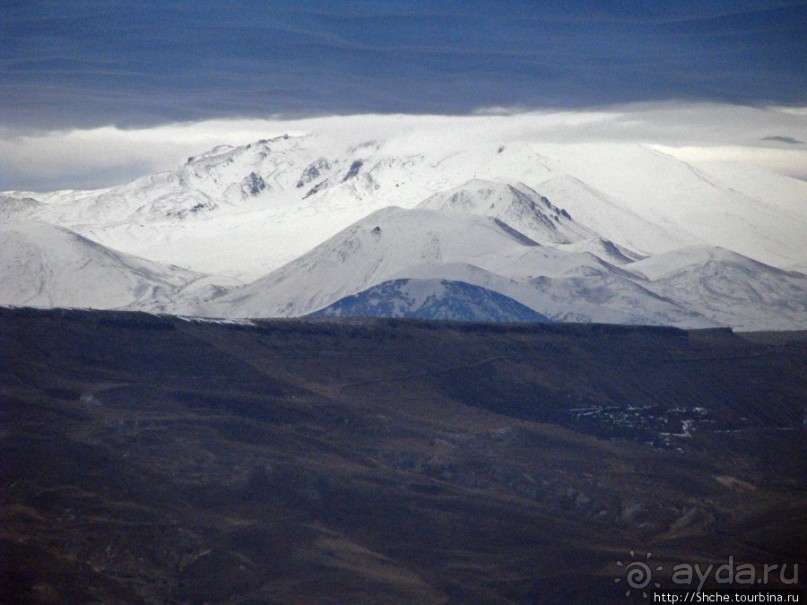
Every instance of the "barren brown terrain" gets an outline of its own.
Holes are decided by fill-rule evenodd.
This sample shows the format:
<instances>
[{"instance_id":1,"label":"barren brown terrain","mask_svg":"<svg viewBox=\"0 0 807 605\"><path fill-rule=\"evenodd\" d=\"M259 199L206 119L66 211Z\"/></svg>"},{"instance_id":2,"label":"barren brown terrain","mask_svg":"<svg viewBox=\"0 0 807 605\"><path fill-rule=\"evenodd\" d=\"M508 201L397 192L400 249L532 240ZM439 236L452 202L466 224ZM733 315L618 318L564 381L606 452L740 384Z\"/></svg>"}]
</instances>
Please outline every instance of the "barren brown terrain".
<instances>
[{"instance_id":1,"label":"barren brown terrain","mask_svg":"<svg viewBox=\"0 0 807 605\"><path fill-rule=\"evenodd\" d=\"M623 568L631 553L652 553L657 582L669 587L671 568L678 563L722 563L729 557L755 565L789 563L807 567L807 486L805 416L807 405L807 333L737 335L727 330L698 331L594 325L499 325L393 320L277 320L244 325L193 321L134 313L1 309L0 316L0 454L2 477L0 539L0 600L4 603L461 604L626 603Z\"/></svg>"}]
</instances>

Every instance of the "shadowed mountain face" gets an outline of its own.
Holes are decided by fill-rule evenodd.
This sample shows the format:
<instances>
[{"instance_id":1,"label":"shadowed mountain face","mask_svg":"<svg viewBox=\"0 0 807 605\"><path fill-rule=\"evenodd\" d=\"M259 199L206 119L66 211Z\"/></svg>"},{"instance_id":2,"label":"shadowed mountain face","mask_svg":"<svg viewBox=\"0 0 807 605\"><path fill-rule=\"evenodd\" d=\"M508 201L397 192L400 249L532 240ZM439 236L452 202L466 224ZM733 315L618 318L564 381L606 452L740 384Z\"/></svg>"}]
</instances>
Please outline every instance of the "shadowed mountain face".
<instances>
[{"instance_id":1,"label":"shadowed mountain face","mask_svg":"<svg viewBox=\"0 0 807 605\"><path fill-rule=\"evenodd\" d=\"M388 281L368 289L358 294L346 297L310 315L312 317L379 317L421 319L436 319L481 322L548 322L547 318L512 299L491 290L459 281L439 280L417 280L401 279Z\"/></svg>"},{"instance_id":2,"label":"shadowed mountain face","mask_svg":"<svg viewBox=\"0 0 807 605\"><path fill-rule=\"evenodd\" d=\"M389 320L294 320L241 323L207 322L112 312L0 310L0 459L4 462L0 535L0 601L47 603L623 603L629 551L652 554L655 582L672 589L672 567L682 563L806 564L805 415L807 336L797 333L740 337L724 330L687 332L674 329L585 325L495 325Z\"/></svg>"}]
</instances>

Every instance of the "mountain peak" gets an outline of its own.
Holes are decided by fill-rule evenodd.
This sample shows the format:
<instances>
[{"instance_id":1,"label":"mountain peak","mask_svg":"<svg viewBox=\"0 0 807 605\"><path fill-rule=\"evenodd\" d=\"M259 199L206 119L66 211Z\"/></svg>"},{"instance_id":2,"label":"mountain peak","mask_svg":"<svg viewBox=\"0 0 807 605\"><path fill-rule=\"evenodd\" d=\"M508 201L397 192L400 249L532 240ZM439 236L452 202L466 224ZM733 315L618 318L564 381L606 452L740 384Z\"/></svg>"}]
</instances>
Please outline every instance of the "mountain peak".
<instances>
[{"instance_id":1,"label":"mountain peak","mask_svg":"<svg viewBox=\"0 0 807 605\"><path fill-rule=\"evenodd\" d=\"M11 225L0 225L0 238L3 242L0 252L0 304L14 305L98 308L132 308L163 310L165 306L177 303L179 290L201 277L201 275L175 266L167 266L113 250L86 238L68 229L41 222L21 222Z\"/></svg>"},{"instance_id":2,"label":"mountain peak","mask_svg":"<svg viewBox=\"0 0 807 605\"><path fill-rule=\"evenodd\" d=\"M379 317L435 319L482 322L548 322L547 318L522 304L500 293L468 283L443 279L397 279L381 283L357 294L346 297L312 314L313 317Z\"/></svg>"},{"instance_id":3,"label":"mountain peak","mask_svg":"<svg viewBox=\"0 0 807 605\"><path fill-rule=\"evenodd\" d=\"M557 244L568 244L590 238L595 234L576 223L566 211L552 204L548 199L522 183L499 182L480 179L473 179L459 186L433 195L421 203L418 207L455 213L466 213L491 217L508 225L538 243Z\"/></svg>"}]
</instances>

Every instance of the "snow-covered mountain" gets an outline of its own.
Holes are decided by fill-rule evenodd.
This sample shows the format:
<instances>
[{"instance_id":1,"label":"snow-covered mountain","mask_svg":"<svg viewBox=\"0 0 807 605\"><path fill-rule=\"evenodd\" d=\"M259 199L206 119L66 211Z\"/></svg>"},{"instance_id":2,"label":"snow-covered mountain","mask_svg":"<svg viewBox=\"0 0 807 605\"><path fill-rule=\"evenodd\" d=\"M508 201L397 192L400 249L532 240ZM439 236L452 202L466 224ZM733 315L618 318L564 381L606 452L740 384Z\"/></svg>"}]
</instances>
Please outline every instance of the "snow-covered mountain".
<instances>
[{"instance_id":1,"label":"snow-covered mountain","mask_svg":"<svg viewBox=\"0 0 807 605\"><path fill-rule=\"evenodd\" d=\"M644 256L694 245L718 245L779 268L807 262L803 233L807 231L807 182L757 169L749 179L742 163L729 170L724 166L694 166L648 145L623 143L550 143L528 138L501 143L488 140L485 129L459 137L431 128L413 126L413 133L392 132L370 141L361 130L278 137L238 147L222 146L192 157L175 169L101 191L66 191L49 193L5 192L0 221L37 220L68 228L108 247L167 264L177 264L199 272L229 275L248 282L284 265L371 212L393 205L411 209L441 191L449 197L473 180L501 183L520 191L533 190L540 208L542 195L573 218L576 229L589 229L602 239ZM17 209L11 209L10 200L28 199Z\"/></svg>"},{"instance_id":2,"label":"snow-covered mountain","mask_svg":"<svg viewBox=\"0 0 807 605\"><path fill-rule=\"evenodd\" d=\"M201 279L202 275L174 266L166 266L106 248L66 229L42 223L19 223L11 225L0 225L0 304L18 306L49 307L73 307L105 309L124 308L160 311L177 308L184 289Z\"/></svg>"},{"instance_id":3,"label":"snow-covered mountain","mask_svg":"<svg viewBox=\"0 0 807 605\"><path fill-rule=\"evenodd\" d=\"M454 215L432 210L389 207L369 215L285 266L201 309L203 313L215 315L258 316L296 316L309 314L342 298L389 280L411 267L426 264L466 261L486 254L497 256L514 249L537 246L533 241L509 227L489 218L472 215Z\"/></svg>"},{"instance_id":4,"label":"snow-covered mountain","mask_svg":"<svg viewBox=\"0 0 807 605\"><path fill-rule=\"evenodd\" d=\"M553 205L550 201L525 185L494 182L476 179L448 191L436 193L418 205L419 208L464 214L471 214L495 218L537 241L556 244L569 244L593 237L593 233L575 223L566 211Z\"/></svg>"},{"instance_id":5,"label":"snow-covered mountain","mask_svg":"<svg viewBox=\"0 0 807 605\"><path fill-rule=\"evenodd\" d=\"M32 197L0 195L0 220L7 221L16 221L14 222L24 221L41 210L43 205Z\"/></svg>"},{"instance_id":6,"label":"snow-covered mountain","mask_svg":"<svg viewBox=\"0 0 807 605\"><path fill-rule=\"evenodd\" d=\"M713 319L719 323L741 329L758 329L763 326L769 329L782 329L804 326L807 315L807 275L794 271L785 271L763 264L741 255L718 247L692 247L669 252L634 263L627 269L648 279L647 288L661 296L674 300L683 306Z\"/></svg>"},{"instance_id":7,"label":"snow-covered mountain","mask_svg":"<svg viewBox=\"0 0 807 605\"><path fill-rule=\"evenodd\" d=\"M466 263L449 263L437 265L423 265L411 268L403 273L414 278L424 279L445 276L451 279L467 282L499 292L547 316L551 321L564 322L589 322L625 324L667 325L694 328L714 327L723 325L651 292L638 283L617 274L593 275L576 277L540 277L524 280L508 278Z\"/></svg>"},{"instance_id":8,"label":"snow-covered mountain","mask_svg":"<svg viewBox=\"0 0 807 605\"><path fill-rule=\"evenodd\" d=\"M399 279L384 282L354 295L346 297L310 315L314 317L379 317L410 318L484 322L547 322L547 318L507 296L491 290L459 281L451 281L443 279Z\"/></svg>"},{"instance_id":9,"label":"snow-covered mountain","mask_svg":"<svg viewBox=\"0 0 807 605\"><path fill-rule=\"evenodd\" d=\"M552 204L550 200L522 183L497 182L475 179L448 191L436 193L416 207L456 213L467 213L494 218L511 227L541 244L578 252L589 251L614 263L621 264L639 259L643 256L602 238L592 230L575 222L567 211Z\"/></svg>"},{"instance_id":10,"label":"snow-covered mountain","mask_svg":"<svg viewBox=\"0 0 807 605\"><path fill-rule=\"evenodd\" d=\"M746 328L807 328L804 275L786 268L807 265L807 203L807 183L758 169L750 179L741 167L691 165L664 151L641 143L559 144L527 139L498 143L470 134L455 140L438 131L419 132L414 139L397 134L368 141L341 130L339 138L318 133L269 139L238 147L222 146L192 157L173 170L100 191L6 192L0 195L0 258L4 259L0 299L6 304L144 308L227 317L307 315L395 279L455 280L496 292L554 320L663 324L693 327L728 325Z\"/></svg>"},{"instance_id":11,"label":"snow-covered mountain","mask_svg":"<svg viewBox=\"0 0 807 605\"><path fill-rule=\"evenodd\" d=\"M306 315L390 280L409 278L444 279L464 282L498 292L553 320L703 326L720 325L637 284L643 279L588 252L580 253L541 245L500 220L476 214L418 208L410 210L392 207L371 214L284 267L199 309L200 314L246 317Z\"/></svg>"}]
</instances>

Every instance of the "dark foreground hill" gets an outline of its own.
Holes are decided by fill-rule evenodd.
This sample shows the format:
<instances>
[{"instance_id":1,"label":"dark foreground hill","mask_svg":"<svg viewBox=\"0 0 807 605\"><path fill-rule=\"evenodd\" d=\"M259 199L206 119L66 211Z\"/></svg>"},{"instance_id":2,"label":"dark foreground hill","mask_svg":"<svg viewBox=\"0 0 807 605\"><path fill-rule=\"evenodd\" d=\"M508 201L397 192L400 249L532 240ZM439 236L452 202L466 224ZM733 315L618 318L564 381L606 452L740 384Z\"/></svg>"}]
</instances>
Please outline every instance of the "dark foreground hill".
<instances>
[{"instance_id":1,"label":"dark foreground hill","mask_svg":"<svg viewBox=\"0 0 807 605\"><path fill-rule=\"evenodd\" d=\"M765 585L790 588L794 563L807 573L807 490L805 415L807 384L807 334L740 336L724 331L685 332L676 329L603 326L494 325L388 320L287 320L238 325L109 312L0 310L0 459L2 463L2 522L0 526L0 603L419 603L622 603L655 588L683 587L672 575L676 565L764 564L789 565L785 574L771 573ZM647 586L629 585L626 566L652 552L653 576Z\"/></svg>"}]
</instances>

